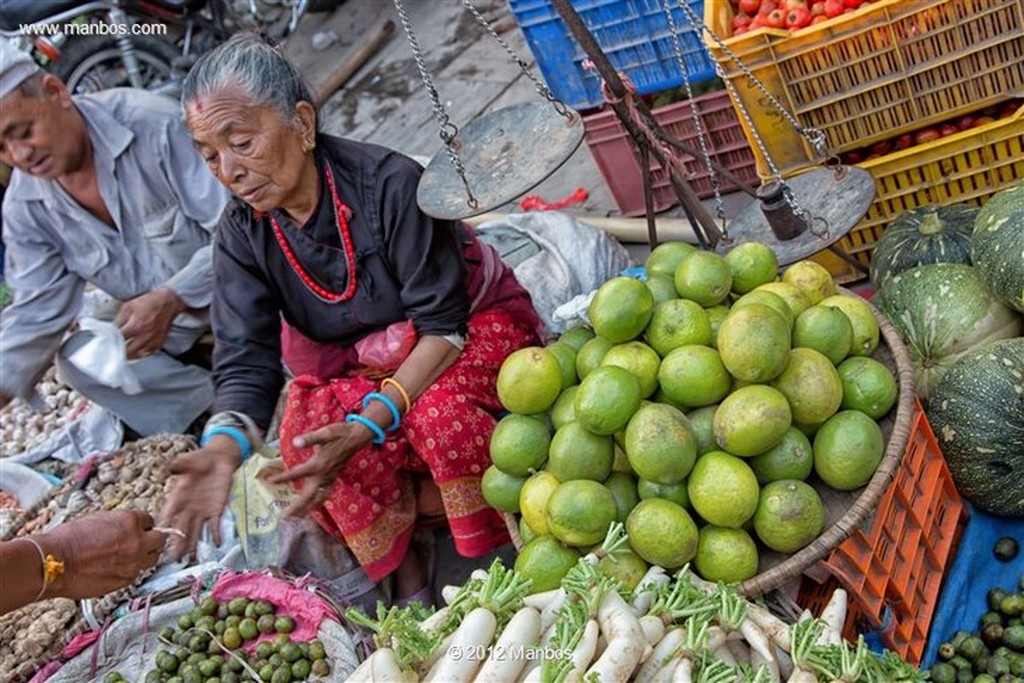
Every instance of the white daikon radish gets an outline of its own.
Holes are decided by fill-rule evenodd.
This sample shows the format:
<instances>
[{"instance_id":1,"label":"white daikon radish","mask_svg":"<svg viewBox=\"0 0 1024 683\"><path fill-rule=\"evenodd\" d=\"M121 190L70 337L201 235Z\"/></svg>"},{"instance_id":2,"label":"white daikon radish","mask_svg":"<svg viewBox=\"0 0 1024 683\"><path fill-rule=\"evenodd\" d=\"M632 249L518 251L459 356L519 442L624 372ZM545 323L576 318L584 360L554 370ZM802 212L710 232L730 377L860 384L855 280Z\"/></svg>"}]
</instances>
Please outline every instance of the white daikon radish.
<instances>
[{"instance_id":1,"label":"white daikon radish","mask_svg":"<svg viewBox=\"0 0 1024 683\"><path fill-rule=\"evenodd\" d=\"M468 613L454 634L450 647L431 669L424 681L440 683L468 683L472 681L481 663L480 653L484 652L494 639L497 622L493 613L483 608L477 608ZM458 656L452 656L452 652L458 652Z\"/></svg>"},{"instance_id":2,"label":"white daikon radish","mask_svg":"<svg viewBox=\"0 0 1024 683\"><path fill-rule=\"evenodd\" d=\"M602 633L606 638L608 643L607 647L600 657L585 673L584 679L588 681L593 674L596 681L617 682L628 680L636 668L647 644L638 620L630 605L626 603L616 591L609 591L603 598L598 611L598 620Z\"/></svg>"},{"instance_id":3,"label":"white daikon radish","mask_svg":"<svg viewBox=\"0 0 1024 683\"><path fill-rule=\"evenodd\" d=\"M503 631L474 679L476 683L506 683L517 680L527 663L525 651L537 647L541 634L540 612L532 607L523 607L513 616Z\"/></svg>"}]
</instances>

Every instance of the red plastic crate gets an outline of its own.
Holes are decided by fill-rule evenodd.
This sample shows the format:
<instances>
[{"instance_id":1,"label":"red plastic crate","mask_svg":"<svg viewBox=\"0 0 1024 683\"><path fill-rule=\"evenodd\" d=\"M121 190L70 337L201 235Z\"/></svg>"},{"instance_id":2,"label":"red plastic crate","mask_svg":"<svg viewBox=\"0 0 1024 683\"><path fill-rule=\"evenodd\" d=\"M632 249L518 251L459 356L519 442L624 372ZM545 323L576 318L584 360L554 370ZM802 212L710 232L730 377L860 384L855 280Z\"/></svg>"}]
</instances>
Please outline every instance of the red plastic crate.
<instances>
[{"instance_id":1,"label":"red plastic crate","mask_svg":"<svg viewBox=\"0 0 1024 683\"><path fill-rule=\"evenodd\" d=\"M954 556L968 513L956 489L937 442L920 404L916 402L907 449L893 482L880 499L876 513L819 564L832 576L821 584L805 576L798 602L818 615L836 585L846 589L850 598L850 607L844 635L850 638L865 630L879 631L886 646L916 665L921 661L946 568Z\"/></svg>"},{"instance_id":2,"label":"red plastic crate","mask_svg":"<svg viewBox=\"0 0 1024 683\"><path fill-rule=\"evenodd\" d=\"M639 150L613 111L608 110L585 116L586 140L596 164L608 185L619 209L625 216L638 216L646 214ZM759 185L754 157L726 91L717 91L695 98L712 158L748 183ZM689 101L683 101L656 108L651 112L667 133L697 150L699 142ZM679 203L666 171L651 159L653 200L655 212L663 211ZM690 184L701 199L713 196L712 177L703 160L683 155L684 166L691 176ZM734 186L722 178L722 193L734 190Z\"/></svg>"}]
</instances>

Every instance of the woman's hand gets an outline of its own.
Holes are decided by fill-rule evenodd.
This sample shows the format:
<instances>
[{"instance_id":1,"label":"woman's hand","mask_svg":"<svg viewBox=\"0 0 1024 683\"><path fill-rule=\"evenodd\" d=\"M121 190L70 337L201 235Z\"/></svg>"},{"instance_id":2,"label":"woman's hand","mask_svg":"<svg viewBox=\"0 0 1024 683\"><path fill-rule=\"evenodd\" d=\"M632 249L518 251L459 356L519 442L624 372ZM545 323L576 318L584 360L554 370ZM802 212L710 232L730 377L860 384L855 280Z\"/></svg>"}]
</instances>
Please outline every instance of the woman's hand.
<instances>
[{"instance_id":1,"label":"woman's hand","mask_svg":"<svg viewBox=\"0 0 1024 683\"><path fill-rule=\"evenodd\" d=\"M128 359L134 359L151 355L162 348L169 334L174 319L187 308L175 292L167 288L159 288L122 304L115 319L115 324L119 326L127 344L126 351Z\"/></svg>"},{"instance_id":2,"label":"woman's hand","mask_svg":"<svg viewBox=\"0 0 1024 683\"><path fill-rule=\"evenodd\" d=\"M180 530L185 538L173 540L172 553L176 558L195 550L197 540L205 523L210 526L215 544L220 545L220 518L227 503L234 473L241 463L240 448L230 437L219 435L212 438L207 446L179 456L171 463L171 488L161 515L161 525Z\"/></svg>"},{"instance_id":3,"label":"woman's hand","mask_svg":"<svg viewBox=\"0 0 1024 683\"><path fill-rule=\"evenodd\" d=\"M343 422L333 424L294 438L293 445L297 448L315 448L313 456L303 464L269 479L274 484L304 480L297 499L285 512L286 516L298 517L306 515L312 509L326 500L330 487L351 457L370 442L374 434L366 427L354 422Z\"/></svg>"},{"instance_id":4,"label":"woman's hand","mask_svg":"<svg viewBox=\"0 0 1024 683\"><path fill-rule=\"evenodd\" d=\"M150 515L141 511L118 510L91 514L76 520L59 525L47 534L36 538L45 552L65 563L65 573L47 591L46 596L60 596L77 599L102 595L133 583L142 572L156 565L168 537L165 533L153 530L154 522Z\"/></svg>"}]
</instances>

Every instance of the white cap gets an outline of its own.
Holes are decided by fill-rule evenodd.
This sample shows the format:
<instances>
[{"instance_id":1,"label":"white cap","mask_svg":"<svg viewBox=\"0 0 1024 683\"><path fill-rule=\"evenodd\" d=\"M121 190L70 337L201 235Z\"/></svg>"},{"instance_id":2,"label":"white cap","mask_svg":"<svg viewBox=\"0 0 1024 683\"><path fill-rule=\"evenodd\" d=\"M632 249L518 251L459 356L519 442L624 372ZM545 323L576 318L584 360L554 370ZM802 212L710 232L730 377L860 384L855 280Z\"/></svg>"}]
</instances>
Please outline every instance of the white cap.
<instances>
[{"instance_id":1,"label":"white cap","mask_svg":"<svg viewBox=\"0 0 1024 683\"><path fill-rule=\"evenodd\" d=\"M40 71L40 67L28 53L17 47L15 41L0 39L0 97L6 96L31 76Z\"/></svg>"}]
</instances>

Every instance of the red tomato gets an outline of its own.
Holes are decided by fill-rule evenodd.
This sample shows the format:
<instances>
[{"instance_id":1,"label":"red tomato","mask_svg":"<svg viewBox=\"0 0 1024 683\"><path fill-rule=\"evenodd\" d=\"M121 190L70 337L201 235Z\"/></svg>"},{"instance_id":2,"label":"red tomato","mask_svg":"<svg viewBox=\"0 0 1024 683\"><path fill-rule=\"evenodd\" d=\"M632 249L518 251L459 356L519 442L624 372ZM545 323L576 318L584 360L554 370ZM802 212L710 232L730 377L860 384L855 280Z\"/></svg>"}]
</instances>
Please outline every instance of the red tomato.
<instances>
[{"instance_id":1,"label":"red tomato","mask_svg":"<svg viewBox=\"0 0 1024 683\"><path fill-rule=\"evenodd\" d=\"M841 0L825 0L824 7L824 13L829 18L833 18L842 14L845 9Z\"/></svg>"},{"instance_id":2,"label":"red tomato","mask_svg":"<svg viewBox=\"0 0 1024 683\"><path fill-rule=\"evenodd\" d=\"M961 130L957 126L950 124L945 124L941 126L940 131L941 136L944 137L957 134Z\"/></svg>"},{"instance_id":3,"label":"red tomato","mask_svg":"<svg viewBox=\"0 0 1024 683\"><path fill-rule=\"evenodd\" d=\"M990 124L995 122L995 118L988 116L982 116L975 119L974 123L974 127L978 127Z\"/></svg>"},{"instance_id":4,"label":"red tomato","mask_svg":"<svg viewBox=\"0 0 1024 683\"><path fill-rule=\"evenodd\" d=\"M780 29L785 27L785 17L781 10L776 9L768 14L764 22L765 26L772 28Z\"/></svg>"},{"instance_id":5,"label":"red tomato","mask_svg":"<svg viewBox=\"0 0 1024 683\"><path fill-rule=\"evenodd\" d=\"M889 154L893 151L893 144L889 141L884 141L873 144L870 150L873 155L882 156Z\"/></svg>"},{"instance_id":6,"label":"red tomato","mask_svg":"<svg viewBox=\"0 0 1024 683\"><path fill-rule=\"evenodd\" d=\"M745 34L751 30L750 26L738 26L733 31L733 36L737 36Z\"/></svg>"},{"instance_id":7,"label":"red tomato","mask_svg":"<svg viewBox=\"0 0 1024 683\"><path fill-rule=\"evenodd\" d=\"M859 163L863 160L863 156L861 152L856 150L845 153L841 157L841 161L846 165L854 165Z\"/></svg>"},{"instance_id":8,"label":"red tomato","mask_svg":"<svg viewBox=\"0 0 1024 683\"><path fill-rule=\"evenodd\" d=\"M1014 116L1019 108L1019 103L1013 102L1006 102L1002 107L999 112L999 118L1008 118Z\"/></svg>"},{"instance_id":9,"label":"red tomato","mask_svg":"<svg viewBox=\"0 0 1024 683\"><path fill-rule=\"evenodd\" d=\"M753 19L751 16L741 13L734 16L732 23L733 29L749 26Z\"/></svg>"},{"instance_id":10,"label":"red tomato","mask_svg":"<svg viewBox=\"0 0 1024 683\"><path fill-rule=\"evenodd\" d=\"M907 149L914 146L914 140L913 136L909 132L899 136L895 144L895 150L902 150Z\"/></svg>"},{"instance_id":11,"label":"red tomato","mask_svg":"<svg viewBox=\"0 0 1024 683\"><path fill-rule=\"evenodd\" d=\"M810 12L805 8L797 8L788 12L785 17L785 24L786 28L796 30L808 26L812 19Z\"/></svg>"},{"instance_id":12,"label":"red tomato","mask_svg":"<svg viewBox=\"0 0 1024 683\"><path fill-rule=\"evenodd\" d=\"M777 9L777 4L772 0L762 0L757 13L760 15L764 15L766 16Z\"/></svg>"},{"instance_id":13,"label":"red tomato","mask_svg":"<svg viewBox=\"0 0 1024 683\"><path fill-rule=\"evenodd\" d=\"M939 139L942 137L940 132L933 128L928 128L918 132L915 136L915 144L920 145L925 144Z\"/></svg>"},{"instance_id":14,"label":"red tomato","mask_svg":"<svg viewBox=\"0 0 1024 683\"><path fill-rule=\"evenodd\" d=\"M856 9L861 6L863 0L842 0L844 7L848 9Z\"/></svg>"},{"instance_id":15,"label":"red tomato","mask_svg":"<svg viewBox=\"0 0 1024 683\"><path fill-rule=\"evenodd\" d=\"M969 129L974 127L975 123L975 116L967 115L960 118L956 123L957 128L962 131Z\"/></svg>"},{"instance_id":16,"label":"red tomato","mask_svg":"<svg viewBox=\"0 0 1024 683\"><path fill-rule=\"evenodd\" d=\"M882 155L876 153L872 153L865 157L864 161L868 161L876 159L881 157Z\"/></svg>"},{"instance_id":17,"label":"red tomato","mask_svg":"<svg viewBox=\"0 0 1024 683\"><path fill-rule=\"evenodd\" d=\"M813 25L825 22L830 18L824 15L814 16L810 24Z\"/></svg>"},{"instance_id":18,"label":"red tomato","mask_svg":"<svg viewBox=\"0 0 1024 683\"><path fill-rule=\"evenodd\" d=\"M824 16L825 10L825 3L821 0L816 0L812 5L810 9L811 11L812 17Z\"/></svg>"},{"instance_id":19,"label":"red tomato","mask_svg":"<svg viewBox=\"0 0 1024 683\"><path fill-rule=\"evenodd\" d=\"M742 13L749 15L754 15L759 11L761 4L760 0L739 0L739 8Z\"/></svg>"},{"instance_id":20,"label":"red tomato","mask_svg":"<svg viewBox=\"0 0 1024 683\"><path fill-rule=\"evenodd\" d=\"M808 9L807 4L805 0L783 0L780 9L787 13L793 10L800 9Z\"/></svg>"},{"instance_id":21,"label":"red tomato","mask_svg":"<svg viewBox=\"0 0 1024 683\"><path fill-rule=\"evenodd\" d=\"M764 20L765 15L757 14L753 19L750 24L745 28L749 31L756 30L765 27Z\"/></svg>"}]
</instances>

